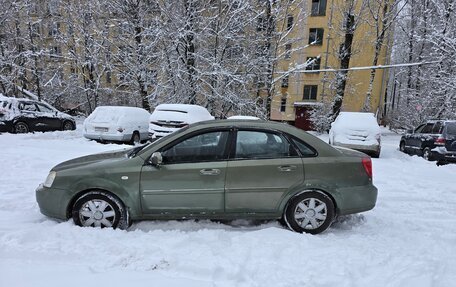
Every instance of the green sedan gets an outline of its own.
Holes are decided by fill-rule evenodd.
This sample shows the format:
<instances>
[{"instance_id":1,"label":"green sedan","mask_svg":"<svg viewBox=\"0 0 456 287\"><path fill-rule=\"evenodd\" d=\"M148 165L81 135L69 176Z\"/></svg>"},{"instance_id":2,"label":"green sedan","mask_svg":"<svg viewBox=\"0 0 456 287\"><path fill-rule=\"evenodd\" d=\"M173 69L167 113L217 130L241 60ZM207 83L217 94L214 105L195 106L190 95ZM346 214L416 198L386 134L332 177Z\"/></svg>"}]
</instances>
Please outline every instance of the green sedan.
<instances>
[{"instance_id":1,"label":"green sedan","mask_svg":"<svg viewBox=\"0 0 456 287\"><path fill-rule=\"evenodd\" d=\"M244 120L222 120L196 123L149 144L126 150L90 155L63 162L52 169L44 183L36 189L36 198L43 215L63 220L71 218L80 226L127 228L132 221L159 219L279 219L294 231L316 234L326 230L337 216L361 212L374 208L378 192L372 181L372 166L370 157L349 149L332 147L316 137L294 127L281 123Z\"/></svg>"}]
</instances>

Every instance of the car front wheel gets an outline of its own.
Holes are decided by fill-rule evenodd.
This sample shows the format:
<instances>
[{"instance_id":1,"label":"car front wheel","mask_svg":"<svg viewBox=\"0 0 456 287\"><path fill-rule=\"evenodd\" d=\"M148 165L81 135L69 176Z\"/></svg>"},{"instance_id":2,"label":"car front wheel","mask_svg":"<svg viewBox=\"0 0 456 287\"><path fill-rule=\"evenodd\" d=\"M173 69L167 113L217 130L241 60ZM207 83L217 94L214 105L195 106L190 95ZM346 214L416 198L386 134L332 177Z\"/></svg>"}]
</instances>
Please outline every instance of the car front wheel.
<instances>
[{"instance_id":1,"label":"car front wheel","mask_svg":"<svg viewBox=\"0 0 456 287\"><path fill-rule=\"evenodd\" d=\"M333 201L325 193L314 191L308 191L296 196L291 199L285 212L286 223L291 230L301 233L306 232L304 233L317 234L323 232L331 225L335 215L335 210Z\"/></svg>"},{"instance_id":2,"label":"car front wheel","mask_svg":"<svg viewBox=\"0 0 456 287\"><path fill-rule=\"evenodd\" d=\"M83 227L118 228L124 229L128 227L129 224L128 219L128 214L126 209L119 199L106 192L100 191L92 191L83 195L77 199L73 207L72 214L73 220L75 224Z\"/></svg>"}]
</instances>

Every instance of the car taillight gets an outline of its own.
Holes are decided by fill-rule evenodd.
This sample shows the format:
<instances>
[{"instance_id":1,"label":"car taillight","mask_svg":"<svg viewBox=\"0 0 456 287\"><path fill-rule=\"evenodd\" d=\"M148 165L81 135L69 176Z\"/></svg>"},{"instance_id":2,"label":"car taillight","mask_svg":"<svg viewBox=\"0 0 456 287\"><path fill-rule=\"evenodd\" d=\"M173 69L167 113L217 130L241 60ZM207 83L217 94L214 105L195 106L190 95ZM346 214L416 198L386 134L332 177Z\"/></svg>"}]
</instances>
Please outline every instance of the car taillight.
<instances>
[{"instance_id":1,"label":"car taillight","mask_svg":"<svg viewBox=\"0 0 456 287\"><path fill-rule=\"evenodd\" d=\"M362 164L366 172L370 179L371 178L373 177L372 162L370 157L366 157L362 158Z\"/></svg>"},{"instance_id":2,"label":"car taillight","mask_svg":"<svg viewBox=\"0 0 456 287\"><path fill-rule=\"evenodd\" d=\"M445 138L441 137L439 137L435 140L434 144L438 146L445 146L446 141Z\"/></svg>"}]
</instances>

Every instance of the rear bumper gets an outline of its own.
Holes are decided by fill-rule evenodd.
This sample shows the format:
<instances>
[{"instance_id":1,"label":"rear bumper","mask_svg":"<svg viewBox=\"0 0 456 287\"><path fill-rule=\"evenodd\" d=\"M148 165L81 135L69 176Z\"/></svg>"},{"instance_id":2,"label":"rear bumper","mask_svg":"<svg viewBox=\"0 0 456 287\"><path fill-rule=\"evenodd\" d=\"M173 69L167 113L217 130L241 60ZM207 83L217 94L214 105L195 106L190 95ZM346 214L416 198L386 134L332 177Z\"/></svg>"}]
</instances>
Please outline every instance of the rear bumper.
<instances>
[{"instance_id":1,"label":"rear bumper","mask_svg":"<svg viewBox=\"0 0 456 287\"><path fill-rule=\"evenodd\" d=\"M340 215L345 215L350 214L357 213L370 210L374 208L376 204L378 192L377 188L373 185L368 185L364 186L360 186L350 187L338 189L338 193L339 197L336 201L338 213Z\"/></svg>"},{"instance_id":2,"label":"rear bumper","mask_svg":"<svg viewBox=\"0 0 456 287\"><path fill-rule=\"evenodd\" d=\"M94 140L105 141L121 141L123 142L130 141L132 134L116 134L98 133L85 133L84 136L85 138Z\"/></svg>"},{"instance_id":3,"label":"rear bumper","mask_svg":"<svg viewBox=\"0 0 456 287\"><path fill-rule=\"evenodd\" d=\"M380 144L366 145L364 145L353 143L354 144L334 142L334 145L337 146L348 148L356 150L363 152L372 152L379 153L380 151Z\"/></svg>"}]
</instances>

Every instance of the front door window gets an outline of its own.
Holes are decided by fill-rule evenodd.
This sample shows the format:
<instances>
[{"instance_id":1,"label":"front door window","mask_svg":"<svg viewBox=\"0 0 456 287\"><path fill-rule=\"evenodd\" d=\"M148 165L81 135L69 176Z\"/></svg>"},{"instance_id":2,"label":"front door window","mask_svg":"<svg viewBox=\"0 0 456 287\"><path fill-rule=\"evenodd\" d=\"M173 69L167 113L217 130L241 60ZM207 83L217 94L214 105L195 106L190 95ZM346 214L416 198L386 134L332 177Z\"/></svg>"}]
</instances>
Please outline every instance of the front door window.
<instances>
[{"instance_id":1,"label":"front door window","mask_svg":"<svg viewBox=\"0 0 456 287\"><path fill-rule=\"evenodd\" d=\"M169 148L162 152L163 160L164 164L190 163L195 162L208 162L224 160L225 159L226 143L227 143L228 131L219 131L215 132L211 132L200 134L185 140Z\"/></svg>"}]
</instances>

